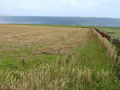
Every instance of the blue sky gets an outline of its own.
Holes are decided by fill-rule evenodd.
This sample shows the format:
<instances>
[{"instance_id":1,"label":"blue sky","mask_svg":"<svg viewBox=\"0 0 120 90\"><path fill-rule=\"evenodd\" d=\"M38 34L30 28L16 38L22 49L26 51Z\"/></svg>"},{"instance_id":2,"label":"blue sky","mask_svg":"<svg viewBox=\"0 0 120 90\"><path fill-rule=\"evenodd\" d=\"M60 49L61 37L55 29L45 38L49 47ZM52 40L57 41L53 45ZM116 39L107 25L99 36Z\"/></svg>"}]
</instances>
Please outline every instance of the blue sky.
<instances>
[{"instance_id":1,"label":"blue sky","mask_svg":"<svg viewBox=\"0 0 120 90\"><path fill-rule=\"evenodd\" d=\"M75 16L92 17L109 17L120 18L120 0L0 0L0 14L18 15L25 16Z\"/></svg>"}]
</instances>

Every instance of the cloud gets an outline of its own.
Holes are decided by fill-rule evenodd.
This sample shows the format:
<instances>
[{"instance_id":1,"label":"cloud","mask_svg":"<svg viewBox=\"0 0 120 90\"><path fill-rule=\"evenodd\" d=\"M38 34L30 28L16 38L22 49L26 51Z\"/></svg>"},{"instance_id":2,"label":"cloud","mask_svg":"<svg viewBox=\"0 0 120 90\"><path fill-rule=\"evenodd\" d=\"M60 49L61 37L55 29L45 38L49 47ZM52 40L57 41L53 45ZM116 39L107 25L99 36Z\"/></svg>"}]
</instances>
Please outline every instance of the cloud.
<instances>
[{"instance_id":1,"label":"cloud","mask_svg":"<svg viewBox=\"0 0 120 90\"><path fill-rule=\"evenodd\" d=\"M37 9L46 8L44 7L49 8L47 7L51 8L55 7L60 8L63 8L58 6L62 6L72 8L77 8L75 7L80 8L89 8L98 6L108 2L109 3L110 1L114 1L112 0L98 0L100 1L96 0L1 0L0 3L1 5L7 8L17 8L26 9L39 8Z\"/></svg>"},{"instance_id":2,"label":"cloud","mask_svg":"<svg viewBox=\"0 0 120 90\"><path fill-rule=\"evenodd\" d=\"M87 12L91 13L88 15L92 15L91 14L96 12L97 13L104 13L110 10L111 10L116 13L120 7L119 5L120 1L120 0L0 0L0 11L1 11L0 13L8 12L11 13L21 15L21 14L26 15L28 14L33 15L34 12L34 15L41 15L41 13L44 13L48 15L49 14L52 15L51 13L53 13L53 15L56 15L56 13L60 14L61 15L70 15L71 13L71 16L75 14L78 15L85 15L85 13L88 14ZM110 11L109 14L111 14ZM48 14L47 13L48 11ZM72 13L73 12L75 13Z\"/></svg>"}]
</instances>

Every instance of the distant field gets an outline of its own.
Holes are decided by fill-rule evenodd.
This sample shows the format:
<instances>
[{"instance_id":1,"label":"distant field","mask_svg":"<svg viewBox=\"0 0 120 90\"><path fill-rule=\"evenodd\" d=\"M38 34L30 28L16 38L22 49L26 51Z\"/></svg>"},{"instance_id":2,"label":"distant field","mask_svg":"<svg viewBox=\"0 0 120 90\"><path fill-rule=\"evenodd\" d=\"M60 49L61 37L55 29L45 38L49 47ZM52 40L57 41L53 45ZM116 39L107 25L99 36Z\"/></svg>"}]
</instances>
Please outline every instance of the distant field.
<instances>
[{"instance_id":1,"label":"distant field","mask_svg":"<svg viewBox=\"0 0 120 90\"><path fill-rule=\"evenodd\" d=\"M94 27L99 29L104 32L109 33L109 35L113 36L112 37L112 38L119 39L120 39L120 27L111 27L97 26L90 26L76 25L46 25L42 24L44 25L37 24L33 25L34 24L26 24L27 25L38 26L44 26L57 27L63 27L76 28L90 28ZM25 25L25 24L18 24L21 25Z\"/></svg>"},{"instance_id":2,"label":"distant field","mask_svg":"<svg viewBox=\"0 0 120 90\"><path fill-rule=\"evenodd\" d=\"M81 26L70 26L60 25L62 26L52 25L4 25L0 24L0 89L3 90L102 90L100 89L107 90L119 90L120 81L118 79L114 71L113 72L113 67L111 66L110 59L107 57L105 48L103 47L97 37L93 34L91 29L89 28L81 28Z\"/></svg>"},{"instance_id":3,"label":"distant field","mask_svg":"<svg viewBox=\"0 0 120 90\"><path fill-rule=\"evenodd\" d=\"M110 35L111 36L113 37L111 38L120 39L120 28L117 28L113 27L115 28L111 27L99 27L97 28L104 32Z\"/></svg>"}]
</instances>

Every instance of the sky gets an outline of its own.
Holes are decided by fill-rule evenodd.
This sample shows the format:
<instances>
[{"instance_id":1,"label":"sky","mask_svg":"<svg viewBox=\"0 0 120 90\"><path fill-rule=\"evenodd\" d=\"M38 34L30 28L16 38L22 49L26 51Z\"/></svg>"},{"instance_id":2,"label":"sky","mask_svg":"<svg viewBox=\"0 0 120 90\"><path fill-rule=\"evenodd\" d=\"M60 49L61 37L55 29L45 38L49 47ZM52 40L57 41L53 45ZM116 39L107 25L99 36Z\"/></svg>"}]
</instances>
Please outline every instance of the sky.
<instances>
[{"instance_id":1,"label":"sky","mask_svg":"<svg viewBox=\"0 0 120 90\"><path fill-rule=\"evenodd\" d=\"M107 17L120 18L120 0L0 0L0 14L16 15L19 16L74 16L91 17Z\"/></svg>"}]
</instances>

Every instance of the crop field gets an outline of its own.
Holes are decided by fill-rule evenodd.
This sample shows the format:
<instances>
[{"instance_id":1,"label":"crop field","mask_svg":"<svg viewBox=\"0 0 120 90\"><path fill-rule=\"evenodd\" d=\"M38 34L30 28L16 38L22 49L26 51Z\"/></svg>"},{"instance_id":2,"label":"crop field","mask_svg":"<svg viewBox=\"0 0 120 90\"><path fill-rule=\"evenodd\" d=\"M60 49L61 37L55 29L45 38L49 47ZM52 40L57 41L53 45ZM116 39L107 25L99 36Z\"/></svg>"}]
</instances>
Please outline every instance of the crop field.
<instances>
[{"instance_id":1,"label":"crop field","mask_svg":"<svg viewBox=\"0 0 120 90\"><path fill-rule=\"evenodd\" d=\"M58 54L63 54L68 52L77 45L80 44L81 41L85 36L88 30L89 29L83 29L73 28L75 29L69 28L65 28L47 27L29 26L10 25L0 25L0 43L0 47L3 47L1 48L0 49L0 56L2 60L1 63L3 63L7 61L9 65L6 66L10 67L8 66L11 65L10 68L12 68L13 70L14 67L19 68L19 66L13 63L23 60L21 61L25 62L34 62L44 55L49 54L47 55L52 55L54 54L56 58ZM5 66L2 64L3 66L1 66L2 68ZM17 59L19 60L16 60ZM14 66L15 65L17 66Z\"/></svg>"},{"instance_id":2,"label":"crop field","mask_svg":"<svg viewBox=\"0 0 120 90\"><path fill-rule=\"evenodd\" d=\"M88 28L81 28L77 26L76 27L66 26L62 27L58 26L54 27L42 25L41 26L35 25L8 25L0 24L0 90L119 90L120 88L120 82L116 75L116 74L112 67L110 59L107 57L106 50L101 44L98 38L93 34L92 29Z\"/></svg>"},{"instance_id":3,"label":"crop field","mask_svg":"<svg viewBox=\"0 0 120 90\"><path fill-rule=\"evenodd\" d=\"M116 39L120 39L120 27L111 27L97 26L89 26L75 25L46 25L42 24L44 25L38 25L40 24L36 25L29 24L27 25L38 26L44 26L57 27L63 27L76 28L92 28L93 27L98 29L112 36L112 38ZM21 23L21 25L22 25L22 24ZM23 25L24 25L24 24L23 23Z\"/></svg>"}]
</instances>

